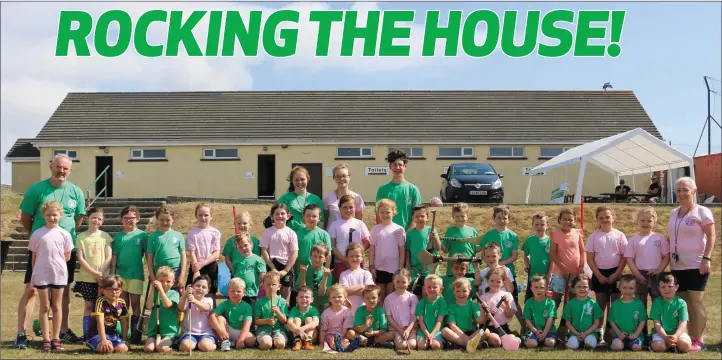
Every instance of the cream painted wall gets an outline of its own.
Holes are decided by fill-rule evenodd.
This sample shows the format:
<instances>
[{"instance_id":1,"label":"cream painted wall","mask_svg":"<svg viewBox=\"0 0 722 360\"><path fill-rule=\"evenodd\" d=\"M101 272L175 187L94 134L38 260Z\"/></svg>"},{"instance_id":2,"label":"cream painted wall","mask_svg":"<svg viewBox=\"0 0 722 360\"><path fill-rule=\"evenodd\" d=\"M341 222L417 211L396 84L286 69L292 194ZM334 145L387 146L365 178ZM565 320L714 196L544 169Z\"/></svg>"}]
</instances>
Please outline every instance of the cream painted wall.
<instances>
[{"instance_id":1,"label":"cream painted wall","mask_svg":"<svg viewBox=\"0 0 722 360\"><path fill-rule=\"evenodd\" d=\"M12 182L11 189L14 193L21 194L25 193L30 186L41 179L40 174L39 162L12 162Z\"/></svg>"},{"instance_id":2,"label":"cream painted wall","mask_svg":"<svg viewBox=\"0 0 722 360\"><path fill-rule=\"evenodd\" d=\"M266 151L262 146L239 146L240 161L202 161L202 147L166 147L167 161L130 161L130 147L111 147L108 154L96 147L72 148L78 152L78 162L74 162L70 180L83 189L87 188L96 177L95 156L113 156L114 197L162 197L171 195L186 196L257 198L258 154L274 154L276 158L275 194L277 198L287 191L288 185L287 179L293 163L322 163L323 194L316 194L321 196L337 187L331 176L326 176L326 168L331 168L340 163L347 163L351 172L351 188L362 195L366 201L374 201L377 188L392 179L389 175L365 175L365 168L373 166L386 167L387 146L371 146L373 159L350 159L336 160L336 146L299 146L291 145L284 149L280 146L268 146ZM474 147L475 160L461 159L437 159L438 146L423 146L425 159L411 159L407 173L407 179L419 187L424 201L439 195L442 169L452 163L468 161L491 163L504 177L505 203L523 203L528 179L522 175L522 168L537 166L546 160L538 160L540 146L525 146L526 159L488 160L489 146L479 145ZM576 191L577 165L550 171L546 176L535 176L532 185L530 202L548 202L553 189L566 179L572 193ZM614 191L614 176L589 164L586 174L583 194L588 195ZM645 192L649 183L649 173L635 176L637 192ZM48 164L51 159L52 149L42 148L41 153L41 164ZM50 176L48 166L41 166L40 179ZM632 188L632 177L623 177ZM246 172L252 172L253 179L246 179ZM94 186L90 192L94 196Z\"/></svg>"}]
</instances>

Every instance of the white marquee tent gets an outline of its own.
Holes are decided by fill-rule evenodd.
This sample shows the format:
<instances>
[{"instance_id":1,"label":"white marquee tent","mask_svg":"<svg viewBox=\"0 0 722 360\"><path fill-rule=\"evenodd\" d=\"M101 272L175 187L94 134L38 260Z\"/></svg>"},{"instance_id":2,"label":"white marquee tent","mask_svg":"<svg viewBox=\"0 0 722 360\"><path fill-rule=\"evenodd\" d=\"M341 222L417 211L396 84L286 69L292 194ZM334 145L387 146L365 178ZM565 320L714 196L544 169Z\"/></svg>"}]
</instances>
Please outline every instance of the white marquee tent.
<instances>
[{"instance_id":1,"label":"white marquee tent","mask_svg":"<svg viewBox=\"0 0 722 360\"><path fill-rule=\"evenodd\" d=\"M530 171L530 175L541 173L551 169L580 163L579 172L574 202L580 204L586 165L589 162L614 175L617 184L619 176L623 176L669 170L686 167L690 168L691 177L694 178L694 163L693 159L640 128L632 130L575 147L537 166ZM528 203L533 176L529 176L526 192L526 203ZM668 190L673 188L671 176L667 176ZM671 202L671 193L668 193L667 200Z\"/></svg>"}]
</instances>

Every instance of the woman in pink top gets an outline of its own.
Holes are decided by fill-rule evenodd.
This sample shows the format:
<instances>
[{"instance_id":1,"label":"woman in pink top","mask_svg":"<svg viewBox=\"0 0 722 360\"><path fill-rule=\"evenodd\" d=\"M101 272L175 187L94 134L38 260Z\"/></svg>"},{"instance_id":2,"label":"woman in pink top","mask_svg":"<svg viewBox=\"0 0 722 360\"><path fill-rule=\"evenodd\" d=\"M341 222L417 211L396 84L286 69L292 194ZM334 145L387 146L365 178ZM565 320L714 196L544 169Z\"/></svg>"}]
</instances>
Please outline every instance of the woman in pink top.
<instances>
[{"instance_id":1,"label":"woman in pink top","mask_svg":"<svg viewBox=\"0 0 722 360\"><path fill-rule=\"evenodd\" d=\"M715 222L711 209L695 204L697 189L695 181L687 176L676 180L676 195L679 207L671 211L669 218L668 231L669 237L671 264L670 268L679 285L678 295L686 301L690 310L688 328L692 343L691 351L704 350L703 335L706 325L707 315L703 297L710 271L712 254L715 241Z\"/></svg>"},{"instance_id":2,"label":"woman in pink top","mask_svg":"<svg viewBox=\"0 0 722 360\"><path fill-rule=\"evenodd\" d=\"M370 271L376 283L381 288L379 296L379 300L382 304L386 295L394 291L393 276L399 268L404 267L405 261L405 232L402 227L392 222L393 218L397 212L396 204L392 200L386 199L382 199L377 205L377 217L381 219L381 224L376 224L372 229L370 239L369 261L370 265Z\"/></svg>"},{"instance_id":3,"label":"woman in pink top","mask_svg":"<svg viewBox=\"0 0 722 360\"><path fill-rule=\"evenodd\" d=\"M324 196L323 201L324 217L326 220L325 226L329 228L331 224L337 220L341 219L341 215L339 203L339 199L345 195L349 195L353 197L355 202L355 218L359 220L363 220L363 211L365 207L364 201L358 193L354 192L349 189L350 176L350 172L346 164L339 164L333 168L333 178L337 185L337 189L330 191Z\"/></svg>"},{"instance_id":4,"label":"woman in pink top","mask_svg":"<svg viewBox=\"0 0 722 360\"><path fill-rule=\"evenodd\" d=\"M342 272L349 268L350 265L345 255L348 247L351 243L361 243L366 250L370 247L369 237L370 233L364 222L354 217L355 211L355 201L351 195L343 195L339 201L339 205L341 210L341 218L332 223L328 231L330 238L331 236L333 260L332 264L333 268L333 281L337 282ZM350 229L355 230L349 237ZM361 266L363 269L363 262Z\"/></svg>"},{"instance_id":5,"label":"woman in pink top","mask_svg":"<svg viewBox=\"0 0 722 360\"><path fill-rule=\"evenodd\" d=\"M43 340L43 351L64 350L59 338L62 315L62 310L61 306L64 289L67 285L68 279L68 272L66 263L70 258L70 254L73 247L72 238L69 232L59 227L59 222L63 214L63 207L58 201L49 201L43 205L41 210L46 222L45 226L36 230L30 238L28 248L32 253L32 275L30 283L37 289L40 301L39 319ZM54 318L52 332L50 328L49 319L50 307L52 308Z\"/></svg>"},{"instance_id":6,"label":"woman in pink top","mask_svg":"<svg viewBox=\"0 0 722 360\"><path fill-rule=\"evenodd\" d=\"M286 222L290 215L289 208L284 204L278 203L272 206L271 212L273 216L273 225L265 230L262 235L259 246L260 246L263 258L267 265L267 270L276 270L280 272L281 278L281 295L288 303L290 299L290 290L294 283L295 279L294 266L298 256L298 239L296 234L290 227L286 226Z\"/></svg>"},{"instance_id":7,"label":"woman in pink top","mask_svg":"<svg viewBox=\"0 0 722 360\"><path fill-rule=\"evenodd\" d=\"M215 307L215 295L217 291L218 266L217 262L220 256L220 247L221 235L220 231L210 225L212 218L212 210L209 204L203 203L197 205L195 211L197 226L189 230L186 239L186 246L187 258L190 259L190 270L186 284L193 284L195 278L201 275L207 275L211 281L208 292L213 301Z\"/></svg>"},{"instance_id":8,"label":"woman in pink top","mask_svg":"<svg viewBox=\"0 0 722 360\"><path fill-rule=\"evenodd\" d=\"M624 256L628 241L624 233L613 227L615 215L611 208L604 206L596 207L595 216L596 222L599 228L590 235L585 249L588 263L593 273L591 281L591 289L595 294L596 300L603 312L608 311L609 306L620 297L620 292L617 286L617 281L622 274L626 264ZM607 329L604 333L611 336L612 331ZM603 320L601 325L603 330L605 324Z\"/></svg>"}]
</instances>

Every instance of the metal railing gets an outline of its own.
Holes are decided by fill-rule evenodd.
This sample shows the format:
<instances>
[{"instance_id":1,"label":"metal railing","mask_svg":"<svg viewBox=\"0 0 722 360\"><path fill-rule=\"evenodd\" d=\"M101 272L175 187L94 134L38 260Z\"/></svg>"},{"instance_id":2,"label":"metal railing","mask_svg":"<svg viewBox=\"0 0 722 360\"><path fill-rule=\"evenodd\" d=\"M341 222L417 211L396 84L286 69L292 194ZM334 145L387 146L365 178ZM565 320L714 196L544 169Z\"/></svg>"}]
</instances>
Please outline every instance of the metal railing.
<instances>
[{"instance_id":1,"label":"metal railing","mask_svg":"<svg viewBox=\"0 0 722 360\"><path fill-rule=\"evenodd\" d=\"M104 200L108 201L107 200L107 189L108 185L107 172L111 166L109 165L104 168L104 169L96 178L85 190L86 194L87 194L86 199L89 199L89 189L96 184L102 176L104 180L104 186L100 192L96 194L94 198L88 203L86 207L90 207L100 196L104 194Z\"/></svg>"}]
</instances>

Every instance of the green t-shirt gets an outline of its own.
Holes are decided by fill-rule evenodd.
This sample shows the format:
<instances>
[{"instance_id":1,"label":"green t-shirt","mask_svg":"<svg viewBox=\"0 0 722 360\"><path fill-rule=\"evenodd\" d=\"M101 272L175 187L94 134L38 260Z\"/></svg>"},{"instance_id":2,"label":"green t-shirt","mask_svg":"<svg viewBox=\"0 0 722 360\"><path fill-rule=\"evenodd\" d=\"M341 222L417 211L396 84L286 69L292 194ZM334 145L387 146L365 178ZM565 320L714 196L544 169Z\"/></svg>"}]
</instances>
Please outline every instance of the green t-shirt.
<instances>
[{"instance_id":1,"label":"green t-shirt","mask_svg":"<svg viewBox=\"0 0 722 360\"><path fill-rule=\"evenodd\" d=\"M482 236L480 247L483 249L488 243L493 242L498 244L501 250L501 256L500 261L504 261L512 256L512 251L519 249L519 239L516 233L508 229L501 232L495 229L491 229ZM513 263L507 264L506 265L510 270L514 278L516 278L515 267Z\"/></svg>"},{"instance_id":2,"label":"green t-shirt","mask_svg":"<svg viewBox=\"0 0 722 360\"><path fill-rule=\"evenodd\" d=\"M322 283L324 273L323 268L314 271L313 266L309 266L306 275L306 281L305 285L313 290L313 306L323 311L328 301L328 294L322 296L318 295L318 290ZM328 275L326 283L326 289L328 290L332 285L333 280L332 275ZM297 289L301 286L300 281L300 273L297 273L295 283Z\"/></svg>"},{"instance_id":3,"label":"green t-shirt","mask_svg":"<svg viewBox=\"0 0 722 360\"><path fill-rule=\"evenodd\" d=\"M185 250L185 238L180 232L171 229L165 233L158 231L153 232L149 237L146 253L153 256L153 270L155 274L160 266L169 266L170 268L175 270L179 268L181 264L181 255Z\"/></svg>"},{"instance_id":4,"label":"green t-shirt","mask_svg":"<svg viewBox=\"0 0 722 360\"><path fill-rule=\"evenodd\" d=\"M405 249L409 252L411 268L410 271L412 278L412 284L418 277L427 277L430 273L430 268L423 265L417 255L424 250L431 250L430 253L434 254L438 254L438 251L430 249L433 247L429 243L429 237L431 229L429 225L420 230L413 228L406 232L406 236ZM439 234L435 231L437 235Z\"/></svg>"},{"instance_id":5,"label":"green t-shirt","mask_svg":"<svg viewBox=\"0 0 722 360\"><path fill-rule=\"evenodd\" d=\"M232 260L236 255L240 255L240 251L238 249L235 245L234 240L235 236L232 236L227 239L223 249L222 255ZM260 240L254 236L251 236L251 240L253 245L252 253L261 257Z\"/></svg>"},{"instance_id":6,"label":"green t-shirt","mask_svg":"<svg viewBox=\"0 0 722 360\"><path fill-rule=\"evenodd\" d=\"M418 187L407 181L399 183L390 182L380 187L377 192L376 197L376 203L385 198L394 201L397 206L397 214L394 216L392 221L407 230L412 220L412 211L415 206L421 203L421 195Z\"/></svg>"},{"instance_id":7,"label":"green t-shirt","mask_svg":"<svg viewBox=\"0 0 722 360\"><path fill-rule=\"evenodd\" d=\"M164 339L165 337L172 338L178 336L179 324L179 319L178 304L180 300L180 294L174 290L170 290L165 294L173 304L168 309L160 304L159 296L157 292L154 292L154 307L149 320L147 336L150 337L155 337L157 332L156 327L156 313L159 313L160 327L160 334ZM156 312L156 308L160 309Z\"/></svg>"},{"instance_id":8,"label":"green t-shirt","mask_svg":"<svg viewBox=\"0 0 722 360\"><path fill-rule=\"evenodd\" d=\"M233 305L229 299L219 304L214 311L217 315L223 316L227 321L230 327L236 330L241 330L245 321L252 321L252 309L250 305L243 301L237 304Z\"/></svg>"},{"instance_id":9,"label":"green t-shirt","mask_svg":"<svg viewBox=\"0 0 722 360\"><path fill-rule=\"evenodd\" d=\"M145 262L144 253L147 245L148 235L144 230L137 229L129 233L121 231L116 234L112 243L112 255L117 256L115 273L123 278L131 280L145 280L144 273L144 266Z\"/></svg>"},{"instance_id":10,"label":"green t-shirt","mask_svg":"<svg viewBox=\"0 0 722 360\"><path fill-rule=\"evenodd\" d=\"M330 252L332 250L331 239L329 233L317 226L313 230L308 230L304 227L296 232L298 240L298 255L295 267L296 274L299 274L301 264L302 265L311 265L311 248L318 243L324 243Z\"/></svg>"},{"instance_id":11,"label":"green t-shirt","mask_svg":"<svg viewBox=\"0 0 722 360\"><path fill-rule=\"evenodd\" d=\"M673 299L669 301L665 301L661 296L654 301L651 307L649 319L661 322L662 327L668 335L674 334L677 330L680 322L689 320L688 308L686 302L680 297L675 295Z\"/></svg>"},{"instance_id":12,"label":"green t-shirt","mask_svg":"<svg viewBox=\"0 0 722 360\"><path fill-rule=\"evenodd\" d=\"M271 309L271 299L265 296L256 301L254 308L254 319L270 319L272 314ZM274 296L274 303L284 315L288 314L287 303L281 296ZM256 336L260 333L271 333L272 325L259 325L257 327ZM275 317L275 323L273 327L273 331L285 331L285 328L276 315Z\"/></svg>"},{"instance_id":13,"label":"green t-shirt","mask_svg":"<svg viewBox=\"0 0 722 360\"><path fill-rule=\"evenodd\" d=\"M540 239L536 235L532 235L525 240L522 249L524 252L525 256L529 256L530 270L529 278L537 275L546 276L547 275L551 264L550 257L550 237L546 236Z\"/></svg>"},{"instance_id":14,"label":"green t-shirt","mask_svg":"<svg viewBox=\"0 0 722 360\"><path fill-rule=\"evenodd\" d=\"M49 201L57 201L61 203L63 207L63 215L59 222L59 226L70 233L73 243L75 249L76 245L76 224L75 217L86 215L86 209L85 198L83 192L80 188L68 181L61 187L54 187L49 179L38 182L29 187L23 196L19 209L30 216L32 220L31 229L31 234L36 230L46 225L45 219L42 213L42 205Z\"/></svg>"},{"instance_id":15,"label":"green t-shirt","mask_svg":"<svg viewBox=\"0 0 722 360\"><path fill-rule=\"evenodd\" d=\"M306 194L300 195L293 192L287 192L279 198L278 202L284 204L288 207L293 218L287 225L289 227L296 233L300 230L305 228L305 224L303 222L303 212L306 205L313 204L318 205L320 209L323 209L323 200L316 195L308 192ZM320 215L320 222L325 222L323 210Z\"/></svg>"},{"instance_id":16,"label":"green t-shirt","mask_svg":"<svg viewBox=\"0 0 722 360\"><path fill-rule=\"evenodd\" d=\"M248 257L245 257L239 253L232 258L232 267L231 271L232 277L238 277L245 281L246 289L245 296L250 297L255 297L258 295L260 274L265 273L266 271L266 264L260 256L251 253Z\"/></svg>"},{"instance_id":17,"label":"green t-shirt","mask_svg":"<svg viewBox=\"0 0 722 360\"><path fill-rule=\"evenodd\" d=\"M303 325L306 318L314 318L320 319L319 311L312 305L308 307L305 312L301 312L297 304L293 309L292 308L288 317L289 319L293 318L297 318L301 319Z\"/></svg>"},{"instance_id":18,"label":"green t-shirt","mask_svg":"<svg viewBox=\"0 0 722 360\"><path fill-rule=\"evenodd\" d=\"M540 332L544 330L548 319L556 319L556 306L554 300L545 296L542 301L538 301L533 297L531 297L525 302L523 310L523 318L531 321L535 328L537 328ZM553 320L549 332L555 332L556 328Z\"/></svg>"},{"instance_id":19,"label":"green t-shirt","mask_svg":"<svg viewBox=\"0 0 722 360\"><path fill-rule=\"evenodd\" d=\"M563 317L566 321L570 321L576 330L580 332L584 332L592 326L595 320L602 318L603 313L597 302L590 297L588 297L584 300L579 300L575 297L570 299L564 307L563 313ZM598 338L598 328L591 334Z\"/></svg>"},{"instance_id":20,"label":"green t-shirt","mask_svg":"<svg viewBox=\"0 0 722 360\"><path fill-rule=\"evenodd\" d=\"M630 334L635 332L640 323L646 323L647 319L646 309L641 301L635 297L631 302L626 303L619 299L613 302L609 311L607 322L614 322L621 331ZM639 339L643 339L644 334L640 333Z\"/></svg>"},{"instance_id":21,"label":"green t-shirt","mask_svg":"<svg viewBox=\"0 0 722 360\"><path fill-rule=\"evenodd\" d=\"M450 304L456 302L456 298L453 290L452 285L456 279L452 276L443 276L442 278L443 284L443 288L442 295L446 302ZM472 279L464 277L469 283L471 289L475 289L472 282Z\"/></svg>"},{"instance_id":22,"label":"green t-shirt","mask_svg":"<svg viewBox=\"0 0 722 360\"><path fill-rule=\"evenodd\" d=\"M446 317L448 314L447 303L442 296L438 296L436 300L432 302L425 297L418 302L415 312L415 316L419 317L423 317L423 320L429 332L433 329L437 321L438 317ZM417 336L425 336L419 325ZM442 318L442 325L444 323Z\"/></svg>"},{"instance_id":23,"label":"green t-shirt","mask_svg":"<svg viewBox=\"0 0 722 360\"><path fill-rule=\"evenodd\" d=\"M478 329L477 319L481 316L481 309L477 303L472 301L467 300L466 305L459 305L455 300L448 303L448 311L447 324L456 323L456 325L462 332L474 331Z\"/></svg>"},{"instance_id":24,"label":"green t-shirt","mask_svg":"<svg viewBox=\"0 0 722 360\"><path fill-rule=\"evenodd\" d=\"M370 314L373 320L371 327L365 330L367 332L372 331L387 330L388 326L385 312L380 306L376 306L370 313L365 306L362 305L356 310L354 318L354 326L364 326L367 318Z\"/></svg>"},{"instance_id":25,"label":"green t-shirt","mask_svg":"<svg viewBox=\"0 0 722 360\"><path fill-rule=\"evenodd\" d=\"M453 257L457 254L462 254L464 258L470 258L475 256L475 255L480 249L477 245L463 242L447 241L443 241L442 246L449 248L448 257ZM452 225L447 230L444 237L461 238L466 238L477 237L478 233L475 228L468 226L461 228ZM447 262L447 276L453 276L452 268ZM475 271L473 266L470 266L469 273L474 273Z\"/></svg>"}]
</instances>

